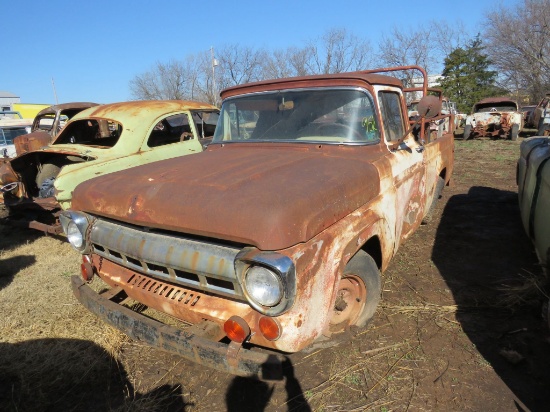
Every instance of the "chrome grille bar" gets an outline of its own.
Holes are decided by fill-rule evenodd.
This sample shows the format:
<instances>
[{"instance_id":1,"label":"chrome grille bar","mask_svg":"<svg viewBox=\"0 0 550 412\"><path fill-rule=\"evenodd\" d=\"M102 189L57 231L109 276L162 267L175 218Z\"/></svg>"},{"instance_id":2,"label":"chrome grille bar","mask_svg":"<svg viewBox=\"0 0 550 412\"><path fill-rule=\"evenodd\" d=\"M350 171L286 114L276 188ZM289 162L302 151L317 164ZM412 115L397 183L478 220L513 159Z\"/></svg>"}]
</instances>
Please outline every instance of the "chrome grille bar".
<instances>
[{"instance_id":1,"label":"chrome grille bar","mask_svg":"<svg viewBox=\"0 0 550 412\"><path fill-rule=\"evenodd\" d=\"M111 222L100 219L96 219L93 224L90 237L94 249L94 253L130 269L156 278L213 293L232 297L241 300L246 300L237 279L234 267L234 260L240 249L183 238L164 234L152 233L132 227Z\"/></svg>"}]
</instances>

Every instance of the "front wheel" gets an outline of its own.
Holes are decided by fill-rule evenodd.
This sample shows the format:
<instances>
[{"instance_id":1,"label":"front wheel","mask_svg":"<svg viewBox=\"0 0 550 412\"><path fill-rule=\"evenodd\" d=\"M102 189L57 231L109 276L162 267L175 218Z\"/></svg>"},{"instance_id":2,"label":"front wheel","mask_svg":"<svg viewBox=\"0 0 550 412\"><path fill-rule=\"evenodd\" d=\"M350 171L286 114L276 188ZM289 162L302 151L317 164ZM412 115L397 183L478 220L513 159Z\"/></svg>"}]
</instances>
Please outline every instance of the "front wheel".
<instances>
[{"instance_id":1,"label":"front wheel","mask_svg":"<svg viewBox=\"0 0 550 412\"><path fill-rule=\"evenodd\" d=\"M365 251L358 251L354 257L347 263L338 285L338 289L329 323L330 327L330 332L335 333L341 332L353 325L361 327L366 325L373 316L380 300L381 288L380 283L380 272L374 260Z\"/></svg>"},{"instance_id":2,"label":"front wheel","mask_svg":"<svg viewBox=\"0 0 550 412\"><path fill-rule=\"evenodd\" d=\"M547 131L544 122L544 117L541 117L539 121L538 130L537 136L544 136L548 133L545 132Z\"/></svg>"},{"instance_id":3,"label":"front wheel","mask_svg":"<svg viewBox=\"0 0 550 412\"><path fill-rule=\"evenodd\" d=\"M517 124L513 124L511 129L510 132L510 140L512 141L516 141L518 137L519 133L519 125Z\"/></svg>"},{"instance_id":4,"label":"front wheel","mask_svg":"<svg viewBox=\"0 0 550 412\"><path fill-rule=\"evenodd\" d=\"M438 201L440 198L445 185L445 181L440 175L437 180L436 185L434 191L434 196L429 208L426 214L420 223L424 225L429 223L432 221L434 212Z\"/></svg>"},{"instance_id":5,"label":"front wheel","mask_svg":"<svg viewBox=\"0 0 550 412\"><path fill-rule=\"evenodd\" d=\"M466 124L464 128L463 137L464 140L467 140L471 138L471 126L470 124Z\"/></svg>"}]
</instances>

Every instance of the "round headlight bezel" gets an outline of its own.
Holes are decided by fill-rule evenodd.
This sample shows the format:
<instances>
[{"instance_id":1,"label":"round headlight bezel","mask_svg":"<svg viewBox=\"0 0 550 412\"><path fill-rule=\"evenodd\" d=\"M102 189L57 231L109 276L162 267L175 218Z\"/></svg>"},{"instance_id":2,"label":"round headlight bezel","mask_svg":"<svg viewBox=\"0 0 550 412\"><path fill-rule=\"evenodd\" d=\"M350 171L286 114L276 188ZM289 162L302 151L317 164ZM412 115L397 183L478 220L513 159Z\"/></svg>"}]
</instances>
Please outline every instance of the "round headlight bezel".
<instances>
[{"instance_id":1,"label":"round headlight bezel","mask_svg":"<svg viewBox=\"0 0 550 412\"><path fill-rule=\"evenodd\" d=\"M256 304L263 308L271 308L275 307L280 303L284 296L284 289L282 281L279 275L274 271L266 266L258 265L250 265L247 269L244 275L244 288L250 300Z\"/></svg>"},{"instance_id":2,"label":"round headlight bezel","mask_svg":"<svg viewBox=\"0 0 550 412\"><path fill-rule=\"evenodd\" d=\"M261 251L254 247L249 246L242 249L236 256L234 262L235 270L239 284L239 292L248 302L251 307L260 313L267 316L278 316L288 311L292 306L296 297L296 271L293 259L277 251ZM250 268L257 265L262 266L273 272L278 276L282 290L282 297L279 303L272 307L263 306L256 302L249 294L245 285L245 276Z\"/></svg>"},{"instance_id":3,"label":"round headlight bezel","mask_svg":"<svg viewBox=\"0 0 550 412\"><path fill-rule=\"evenodd\" d=\"M67 226L67 238L72 247L79 251L81 250L84 244L84 236L77 224L73 221L70 221Z\"/></svg>"}]
</instances>

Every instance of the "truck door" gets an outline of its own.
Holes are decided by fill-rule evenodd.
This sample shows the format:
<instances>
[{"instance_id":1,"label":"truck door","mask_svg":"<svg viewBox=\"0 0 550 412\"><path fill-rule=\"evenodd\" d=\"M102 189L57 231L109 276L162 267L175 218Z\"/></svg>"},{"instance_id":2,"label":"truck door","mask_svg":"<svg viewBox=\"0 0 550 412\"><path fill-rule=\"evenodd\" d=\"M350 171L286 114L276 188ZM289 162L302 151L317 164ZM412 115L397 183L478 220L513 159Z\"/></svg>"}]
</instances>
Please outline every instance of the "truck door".
<instances>
[{"instance_id":1,"label":"truck door","mask_svg":"<svg viewBox=\"0 0 550 412\"><path fill-rule=\"evenodd\" d=\"M420 225L424 213L425 195L425 163L423 147L415 140L410 132L397 147L396 144L404 135L407 129L408 119L405 115L404 102L401 90L397 88L383 87L377 91L384 141L388 148L387 158L390 164L394 194L394 210L386 212L395 215L389 218L395 219L395 229L396 249L401 241L410 235L413 230Z\"/></svg>"}]
</instances>

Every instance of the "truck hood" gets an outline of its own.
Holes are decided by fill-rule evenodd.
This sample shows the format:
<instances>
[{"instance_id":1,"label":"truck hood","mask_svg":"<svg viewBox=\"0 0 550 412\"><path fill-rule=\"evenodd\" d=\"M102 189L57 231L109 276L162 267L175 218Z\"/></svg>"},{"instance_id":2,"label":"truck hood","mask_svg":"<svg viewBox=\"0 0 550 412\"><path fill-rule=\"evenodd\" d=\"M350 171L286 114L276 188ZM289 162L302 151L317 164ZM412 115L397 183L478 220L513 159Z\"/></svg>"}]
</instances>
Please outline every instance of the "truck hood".
<instances>
[{"instance_id":1,"label":"truck hood","mask_svg":"<svg viewBox=\"0 0 550 412\"><path fill-rule=\"evenodd\" d=\"M286 144L237 144L214 145L202 153L161 161L96 178L78 185L73 195L72 209L81 210L132 224L253 245L262 250L279 250L306 241L378 195L379 191L379 177L377 169L372 165L374 147Z\"/></svg>"}]
</instances>

